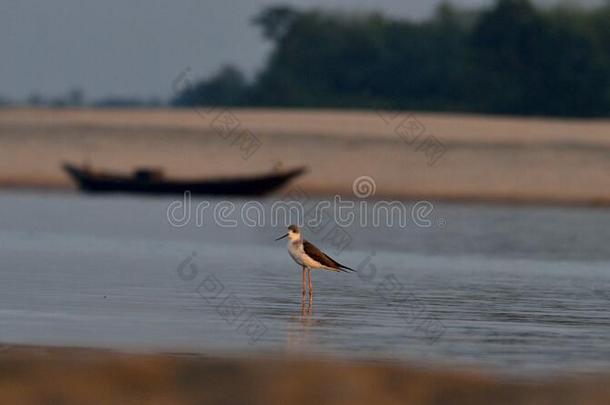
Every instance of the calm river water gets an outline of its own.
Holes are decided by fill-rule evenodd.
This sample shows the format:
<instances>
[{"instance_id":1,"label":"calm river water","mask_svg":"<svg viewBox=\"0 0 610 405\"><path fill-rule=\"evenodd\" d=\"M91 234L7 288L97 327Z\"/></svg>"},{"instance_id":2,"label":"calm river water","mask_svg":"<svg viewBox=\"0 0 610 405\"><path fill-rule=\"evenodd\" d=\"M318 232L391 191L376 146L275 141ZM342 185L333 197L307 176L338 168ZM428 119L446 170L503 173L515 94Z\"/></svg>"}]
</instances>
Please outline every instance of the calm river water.
<instances>
[{"instance_id":1,"label":"calm river water","mask_svg":"<svg viewBox=\"0 0 610 405\"><path fill-rule=\"evenodd\" d=\"M314 272L314 302L301 301L301 271L286 253L285 243L272 240L285 232L284 227L260 226L219 227L208 220L201 227L192 222L183 227L170 226L166 214L170 198L98 197L53 193L1 192L0 201L0 343L95 346L134 350L186 352L330 354L350 358L398 359L423 364L475 367L519 375L610 370L610 209L495 206L434 203L432 226L425 228L410 224L405 228L349 226L345 231L350 242L338 249L325 230L304 229L305 236L345 264L360 269L358 274ZM267 209L273 200L262 200ZM244 201L232 200L239 207Z\"/></svg>"}]
</instances>

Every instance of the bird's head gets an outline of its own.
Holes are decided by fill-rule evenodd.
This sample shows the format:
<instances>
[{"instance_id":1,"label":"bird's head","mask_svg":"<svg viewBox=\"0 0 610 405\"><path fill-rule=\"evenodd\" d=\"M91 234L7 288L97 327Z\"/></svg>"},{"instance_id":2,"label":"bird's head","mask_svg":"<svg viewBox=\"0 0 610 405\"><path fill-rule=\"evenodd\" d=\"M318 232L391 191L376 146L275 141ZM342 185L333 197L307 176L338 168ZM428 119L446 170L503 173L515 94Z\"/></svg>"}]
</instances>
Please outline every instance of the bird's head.
<instances>
[{"instance_id":1,"label":"bird's head","mask_svg":"<svg viewBox=\"0 0 610 405\"><path fill-rule=\"evenodd\" d=\"M292 241L296 241L301 239L301 233L299 228L295 225L290 225L288 228L288 232L284 235L274 240L280 240L287 237Z\"/></svg>"}]
</instances>

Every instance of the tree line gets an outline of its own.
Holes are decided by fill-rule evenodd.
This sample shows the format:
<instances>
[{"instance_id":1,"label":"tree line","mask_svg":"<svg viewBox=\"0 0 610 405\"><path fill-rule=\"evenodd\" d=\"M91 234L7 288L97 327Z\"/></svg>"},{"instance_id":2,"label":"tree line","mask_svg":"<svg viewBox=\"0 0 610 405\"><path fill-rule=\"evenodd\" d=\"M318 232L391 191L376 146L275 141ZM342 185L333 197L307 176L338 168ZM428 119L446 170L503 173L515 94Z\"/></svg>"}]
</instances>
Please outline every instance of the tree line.
<instances>
[{"instance_id":1,"label":"tree line","mask_svg":"<svg viewBox=\"0 0 610 405\"><path fill-rule=\"evenodd\" d=\"M265 66L253 80L248 81L240 70L233 66L225 66L214 75L184 89L170 102L177 106L211 105L364 108L381 108L530 115L571 116L610 116L610 3L590 10L564 5L541 9L527 0L497 0L492 6L478 9L459 9L449 3L442 3L431 18L421 21L392 18L379 13L352 13L315 9L303 10L288 6L266 7L251 20L273 47Z\"/></svg>"}]
</instances>

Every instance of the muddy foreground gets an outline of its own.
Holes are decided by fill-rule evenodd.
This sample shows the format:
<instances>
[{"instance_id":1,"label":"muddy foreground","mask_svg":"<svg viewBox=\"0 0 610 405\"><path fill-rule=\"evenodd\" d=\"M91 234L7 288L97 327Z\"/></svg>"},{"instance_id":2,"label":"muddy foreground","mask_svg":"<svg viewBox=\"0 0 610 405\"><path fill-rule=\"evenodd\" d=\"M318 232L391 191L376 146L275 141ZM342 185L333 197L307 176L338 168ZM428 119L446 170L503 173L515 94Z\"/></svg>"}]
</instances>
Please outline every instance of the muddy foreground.
<instances>
[{"instance_id":1,"label":"muddy foreground","mask_svg":"<svg viewBox=\"0 0 610 405\"><path fill-rule=\"evenodd\" d=\"M0 402L16 404L52 403L57 404L107 403L136 404L146 403L181 404L372 404L516 404L610 404L610 379L600 377L524 383L512 382L471 372L457 372L419 369L398 364L350 362L291 358L271 359L265 358L213 357L185 354L129 354L90 349L7 346L0 354Z\"/></svg>"}]
</instances>

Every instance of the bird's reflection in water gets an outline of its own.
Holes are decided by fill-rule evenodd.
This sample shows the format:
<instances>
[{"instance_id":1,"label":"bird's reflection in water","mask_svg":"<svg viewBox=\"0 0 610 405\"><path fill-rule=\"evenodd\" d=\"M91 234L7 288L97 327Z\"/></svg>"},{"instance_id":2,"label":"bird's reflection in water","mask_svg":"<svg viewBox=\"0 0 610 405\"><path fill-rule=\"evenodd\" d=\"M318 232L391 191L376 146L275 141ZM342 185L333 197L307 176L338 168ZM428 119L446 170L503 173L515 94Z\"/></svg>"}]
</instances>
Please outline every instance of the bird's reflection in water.
<instances>
[{"instance_id":1,"label":"bird's reflection in water","mask_svg":"<svg viewBox=\"0 0 610 405\"><path fill-rule=\"evenodd\" d=\"M304 352L312 350L315 345L312 340L311 327L321 322L313 317L313 297L303 295L300 306L300 314L292 316L288 325L287 336L287 347L288 351Z\"/></svg>"}]
</instances>

